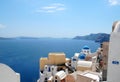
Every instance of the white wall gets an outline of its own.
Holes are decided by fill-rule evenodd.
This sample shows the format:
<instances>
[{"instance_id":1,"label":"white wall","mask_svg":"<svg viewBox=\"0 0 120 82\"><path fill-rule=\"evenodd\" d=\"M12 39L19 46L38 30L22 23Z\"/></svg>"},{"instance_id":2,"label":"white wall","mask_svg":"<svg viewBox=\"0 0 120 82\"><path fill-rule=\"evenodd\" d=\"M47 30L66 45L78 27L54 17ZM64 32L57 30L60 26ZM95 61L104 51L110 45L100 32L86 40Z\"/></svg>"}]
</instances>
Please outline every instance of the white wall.
<instances>
[{"instance_id":1,"label":"white wall","mask_svg":"<svg viewBox=\"0 0 120 82\"><path fill-rule=\"evenodd\" d=\"M4 64L0 63L0 82L20 82L20 74L15 72L8 66Z\"/></svg>"},{"instance_id":2,"label":"white wall","mask_svg":"<svg viewBox=\"0 0 120 82\"><path fill-rule=\"evenodd\" d=\"M120 32L119 32L115 30L115 32L112 32L111 35L110 39L109 48L108 63L108 69L107 78L107 82L120 82Z\"/></svg>"}]
</instances>

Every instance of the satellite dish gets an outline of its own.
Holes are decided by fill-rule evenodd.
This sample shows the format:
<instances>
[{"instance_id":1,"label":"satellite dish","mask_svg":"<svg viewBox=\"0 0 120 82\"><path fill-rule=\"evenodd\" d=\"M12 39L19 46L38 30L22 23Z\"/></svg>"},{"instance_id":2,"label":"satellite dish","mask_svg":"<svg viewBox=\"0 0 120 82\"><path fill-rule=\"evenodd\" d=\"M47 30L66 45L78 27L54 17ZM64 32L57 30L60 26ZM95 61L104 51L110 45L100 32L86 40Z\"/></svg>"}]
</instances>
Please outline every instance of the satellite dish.
<instances>
[{"instance_id":1,"label":"satellite dish","mask_svg":"<svg viewBox=\"0 0 120 82\"><path fill-rule=\"evenodd\" d=\"M20 82L20 77L19 73L17 73L14 71L8 66L4 64L0 63L0 82Z\"/></svg>"}]
</instances>

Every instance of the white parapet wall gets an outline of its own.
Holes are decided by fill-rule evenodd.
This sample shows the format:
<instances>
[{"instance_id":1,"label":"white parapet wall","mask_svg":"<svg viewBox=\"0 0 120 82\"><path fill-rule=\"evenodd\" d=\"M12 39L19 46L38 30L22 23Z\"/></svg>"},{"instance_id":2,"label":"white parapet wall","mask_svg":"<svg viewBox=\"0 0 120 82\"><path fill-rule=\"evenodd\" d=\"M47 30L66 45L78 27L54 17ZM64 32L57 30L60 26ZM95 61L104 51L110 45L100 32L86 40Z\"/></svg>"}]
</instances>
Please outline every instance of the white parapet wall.
<instances>
[{"instance_id":1,"label":"white parapet wall","mask_svg":"<svg viewBox=\"0 0 120 82\"><path fill-rule=\"evenodd\" d=\"M4 64L0 63L0 82L20 82L20 75L21 74L17 73L8 66Z\"/></svg>"}]
</instances>

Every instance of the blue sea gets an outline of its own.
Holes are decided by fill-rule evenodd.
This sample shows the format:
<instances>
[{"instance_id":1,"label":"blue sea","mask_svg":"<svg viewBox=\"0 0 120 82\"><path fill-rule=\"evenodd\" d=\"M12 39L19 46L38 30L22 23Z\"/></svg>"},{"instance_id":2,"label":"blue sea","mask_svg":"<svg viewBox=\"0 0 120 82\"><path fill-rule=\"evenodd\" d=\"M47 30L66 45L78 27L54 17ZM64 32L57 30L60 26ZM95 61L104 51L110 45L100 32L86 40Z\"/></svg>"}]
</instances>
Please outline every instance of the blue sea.
<instances>
[{"instance_id":1,"label":"blue sea","mask_svg":"<svg viewBox=\"0 0 120 82\"><path fill-rule=\"evenodd\" d=\"M99 43L95 43L94 41L78 40L68 39L55 39L51 38L47 39L43 38L45 39L22 39L0 40L0 63L3 63L8 65L9 66L15 71L19 73L20 73L21 77L21 82L36 82L39 77L39 61L40 57L47 57L49 52L64 52L66 55L66 57L71 58L74 54L76 52L80 52L84 45L88 45L91 49L92 52L95 52L98 47L100 46Z\"/></svg>"}]
</instances>

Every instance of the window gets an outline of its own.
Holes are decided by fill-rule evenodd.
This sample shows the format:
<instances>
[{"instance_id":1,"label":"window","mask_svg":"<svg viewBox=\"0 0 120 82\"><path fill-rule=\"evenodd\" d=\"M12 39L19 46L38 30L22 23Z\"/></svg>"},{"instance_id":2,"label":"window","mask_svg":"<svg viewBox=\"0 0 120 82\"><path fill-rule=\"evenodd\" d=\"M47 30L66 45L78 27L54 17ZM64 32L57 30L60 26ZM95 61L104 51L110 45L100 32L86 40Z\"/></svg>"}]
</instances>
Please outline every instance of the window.
<instances>
[{"instance_id":1,"label":"window","mask_svg":"<svg viewBox=\"0 0 120 82\"><path fill-rule=\"evenodd\" d=\"M89 51L86 52L89 53Z\"/></svg>"},{"instance_id":2,"label":"window","mask_svg":"<svg viewBox=\"0 0 120 82\"><path fill-rule=\"evenodd\" d=\"M57 77L55 77L55 82L59 82L57 80Z\"/></svg>"},{"instance_id":3,"label":"window","mask_svg":"<svg viewBox=\"0 0 120 82\"><path fill-rule=\"evenodd\" d=\"M43 71L40 72L43 73Z\"/></svg>"},{"instance_id":4,"label":"window","mask_svg":"<svg viewBox=\"0 0 120 82\"><path fill-rule=\"evenodd\" d=\"M49 79L45 78L44 82L49 82L47 80Z\"/></svg>"},{"instance_id":5,"label":"window","mask_svg":"<svg viewBox=\"0 0 120 82\"><path fill-rule=\"evenodd\" d=\"M57 79L57 77L54 78Z\"/></svg>"},{"instance_id":6,"label":"window","mask_svg":"<svg viewBox=\"0 0 120 82\"><path fill-rule=\"evenodd\" d=\"M73 61L75 61L77 60L73 58Z\"/></svg>"},{"instance_id":7,"label":"window","mask_svg":"<svg viewBox=\"0 0 120 82\"><path fill-rule=\"evenodd\" d=\"M57 80L54 81L57 82Z\"/></svg>"},{"instance_id":8,"label":"window","mask_svg":"<svg viewBox=\"0 0 120 82\"><path fill-rule=\"evenodd\" d=\"M47 69L47 67L44 68Z\"/></svg>"},{"instance_id":9,"label":"window","mask_svg":"<svg viewBox=\"0 0 120 82\"><path fill-rule=\"evenodd\" d=\"M49 66L48 71L49 73L51 70Z\"/></svg>"},{"instance_id":10,"label":"window","mask_svg":"<svg viewBox=\"0 0 120 82\"><path fill-rule=\"evenodd\" d=\"M54 69L55 68L52 68L52 72Z\"/></svg>"}]
</instances>

